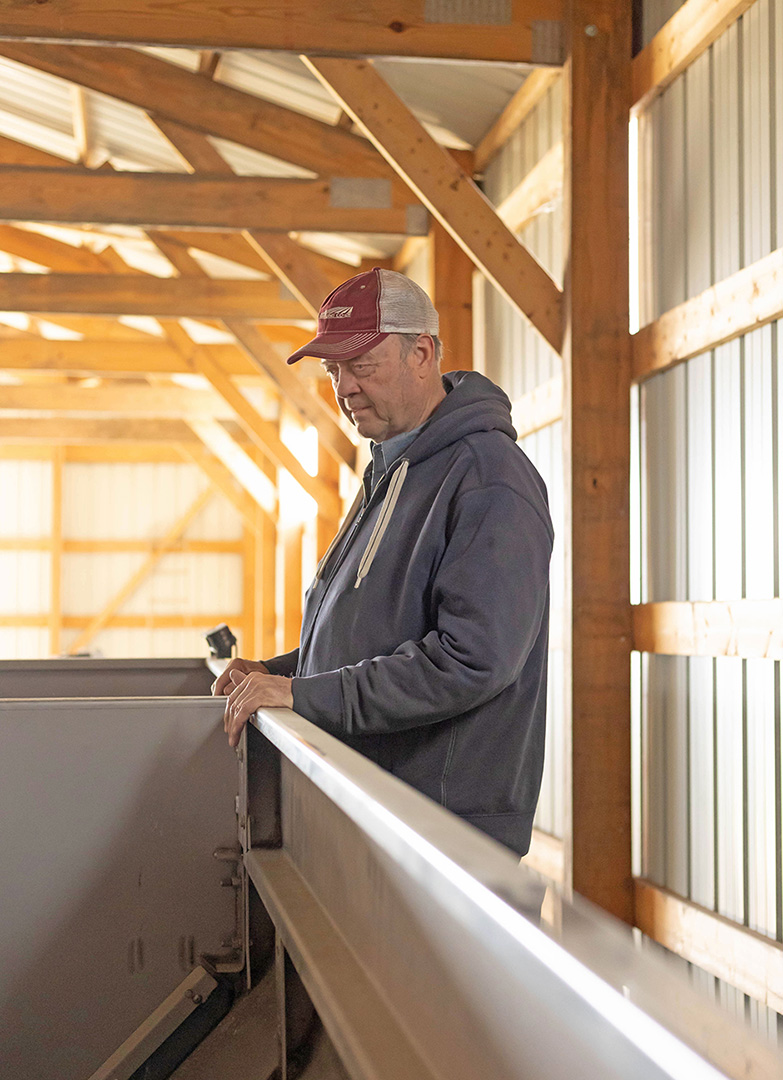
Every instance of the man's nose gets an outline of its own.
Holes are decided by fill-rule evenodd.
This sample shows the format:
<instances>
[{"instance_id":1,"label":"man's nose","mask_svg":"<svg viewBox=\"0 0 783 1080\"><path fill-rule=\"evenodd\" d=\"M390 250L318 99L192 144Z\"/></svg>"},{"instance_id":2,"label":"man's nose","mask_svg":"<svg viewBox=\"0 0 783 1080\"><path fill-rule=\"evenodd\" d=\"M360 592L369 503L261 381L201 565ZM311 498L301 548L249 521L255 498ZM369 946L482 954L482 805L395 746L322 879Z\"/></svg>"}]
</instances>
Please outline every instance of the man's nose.
<instances>
[{"instance_id":1,"label":"man's nose","mask_svg":"<svg viewBox=\"0 0 783 1080\"><path fill-rule=\"evenodd\" d=\"M342 398L347 398L359 392L360 388L357 380L350 370L350 369L340 364L337 375L337 379L335 383L335 392Z\"/></svg>"}]
</instances>

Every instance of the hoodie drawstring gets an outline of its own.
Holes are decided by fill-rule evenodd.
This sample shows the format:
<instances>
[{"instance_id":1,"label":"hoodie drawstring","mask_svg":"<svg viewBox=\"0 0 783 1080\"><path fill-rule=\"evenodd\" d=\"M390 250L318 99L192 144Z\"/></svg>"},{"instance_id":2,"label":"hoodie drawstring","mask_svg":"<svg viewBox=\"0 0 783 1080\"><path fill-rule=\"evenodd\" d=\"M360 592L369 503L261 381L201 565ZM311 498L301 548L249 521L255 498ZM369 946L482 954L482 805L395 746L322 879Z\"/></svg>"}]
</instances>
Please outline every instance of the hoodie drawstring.
<instances>
[{"instance_id":1,"label":"hoodie drawstring","mask_svg":"<svg viewBox=\"0 0 783 1080\"><path fill-rule=\"evenodd\" d=\"M354 588L358 588L368 573L384 535L388 527L408 471L409 461L403 458L399 467L394 473L391 480L378 518L358 567L357 576Z\"/></svg>"}]
</instances>

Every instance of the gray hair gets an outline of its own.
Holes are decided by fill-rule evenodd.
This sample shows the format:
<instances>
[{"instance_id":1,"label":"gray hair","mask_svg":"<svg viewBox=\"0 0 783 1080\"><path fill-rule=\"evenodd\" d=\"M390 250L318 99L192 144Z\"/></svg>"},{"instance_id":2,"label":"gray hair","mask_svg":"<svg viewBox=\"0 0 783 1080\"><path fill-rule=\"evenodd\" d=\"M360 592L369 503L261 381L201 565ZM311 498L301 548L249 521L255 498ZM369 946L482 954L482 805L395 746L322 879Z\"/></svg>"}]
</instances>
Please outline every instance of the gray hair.
<instances>
[{"instance_id":1,"label":"gray hair","mask_svg":"<svg viewBox=\"0 0 783 1080\"><path fill-rule=\"evenodd\" d=\"M420 333L397 333L400 343L402 359L406 359L416 345ZM442 343L437 336L431 335L434 343L436 364L439 366L442 358L443 348Z\"/></svg>"}]
</instances>

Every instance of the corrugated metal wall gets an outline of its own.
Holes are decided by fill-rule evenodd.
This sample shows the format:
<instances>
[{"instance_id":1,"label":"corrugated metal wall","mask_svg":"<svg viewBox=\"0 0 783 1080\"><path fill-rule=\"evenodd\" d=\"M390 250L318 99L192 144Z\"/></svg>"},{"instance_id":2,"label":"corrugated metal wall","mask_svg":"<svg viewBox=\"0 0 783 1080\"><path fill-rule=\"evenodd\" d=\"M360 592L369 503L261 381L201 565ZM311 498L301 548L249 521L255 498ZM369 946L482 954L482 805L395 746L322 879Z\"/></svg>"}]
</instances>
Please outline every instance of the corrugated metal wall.
<instances>
[{"instance_id":1,"label":"corrugated metal wall","mask_svg":"<svg viewBox=\"0 0 783 1080\"><path fill-rule=\"evenodd\" d=\"M636 871L684 896L771 937L783 940L780 858L781 812L780 665L772 661L649 655L636 660L636 723L641 790L638 795ZM781 385L778 368L779 325L772 324L650 379L640 387L635 421L637 493L635 598L641 601L767 599L781 594ZM760 0L655 101L639 121L640 271L639 307L643 324L783 245L783 9L773 0ZM672 13L669 4L652 3L644 7L647 38ZM766 1011L757 1006L758 1024L768 1024ZM726 1000L737 993L726 987L719 992Z\"/></svg>"},{"instance_id":2,"label":"corrugated metal wall","mask_svg":"<svg viewBox=\"0 0 783 1080\"><path fill-rule=\"evenodd\" d=\"M562 617L564 590L563 538L564 534L562 424L558 422L522 439L521 444L547 483L556 538L551 570L552 616L548 713L548 740L542 789L535 826L560 838L563 834L564 675L562 641ZM476 283L477 310L483 312L482 320L476 319L482 371L505 389L513 402L561 373L561 359L519 313L485 280ZM486 170L484 189L489 199L497 206L562 137L562 86L556 81ZM519 232L520 239L561 286L563 274L563 238L562 205L560 200Z\"/></svg>"},{"instance_id":3,"label":"corrugated metal wall","mask_svg":"<svg viewBox=\"0 0 783 1080\"><path fill-rule=\"evenodd\" d=\"M62 616L92 617L100 611L146 559L148 551L121 551L122 542L160 540L206 486L199 469L184 463L85 463L73 461L62 466L62 584ZM174 551L163 556L154 570L120 609L117 615L138 617L140 626L102 629L88 647L111 657L197 656L206 654L202 628L152 628L154 617L219 615L237 628L243 616L243 526L237 511L217 493L184 532L185 541L219 541L229 551ZM0 462L0 489L3 493L3 512L0 519L0 615L7 624L19 615L37 617L44 626L0 626L0 655L3 659L47 657L51 652L47 622L51 601L52 477L52 461L4 460ZM92 542L115 541L119 550L68 551L68 541ZM14 550L13 541L22 539L41 541L41 550ZM61 645L64 650L77 639L80 629L63 629Z\"/></svg>"}]
</instances>

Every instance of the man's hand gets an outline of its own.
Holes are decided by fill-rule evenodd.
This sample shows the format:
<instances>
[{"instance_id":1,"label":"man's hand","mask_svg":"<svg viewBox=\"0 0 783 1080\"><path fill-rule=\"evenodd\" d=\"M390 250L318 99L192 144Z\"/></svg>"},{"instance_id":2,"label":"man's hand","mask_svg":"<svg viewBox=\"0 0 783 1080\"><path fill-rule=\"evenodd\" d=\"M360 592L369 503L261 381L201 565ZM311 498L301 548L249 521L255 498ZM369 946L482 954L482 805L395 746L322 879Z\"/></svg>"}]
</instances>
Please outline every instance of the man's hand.
<instances>
[{"instance_id":1,"label":"man's hand","mask_svg":"<svg viewBox=\"0 0 783 1080\"><path fill-rule=\"evenodd\" d=\"M245 675L239 668L235 668L228 674L234 688L229 694L224 715L224 729L228 734L230 747L237 747L242 730L250 717L259 707L293 707L292 679L255 670Z\"/></svg>"},{"instance_id":2,"label":"man's hand","mask_svg":"<svg viewBox=\"0 0 783 1080\"><path fill-rule=\"evenodd\" d=\"M224 694L230 694L235 684L231 677L233 672L241 672L243 676L255 672L268 674L268 670L263 662L239 658L235 658L230 661L223 672L212 685L212 696L218 696Z\"/></svg>"}]
</instances>

